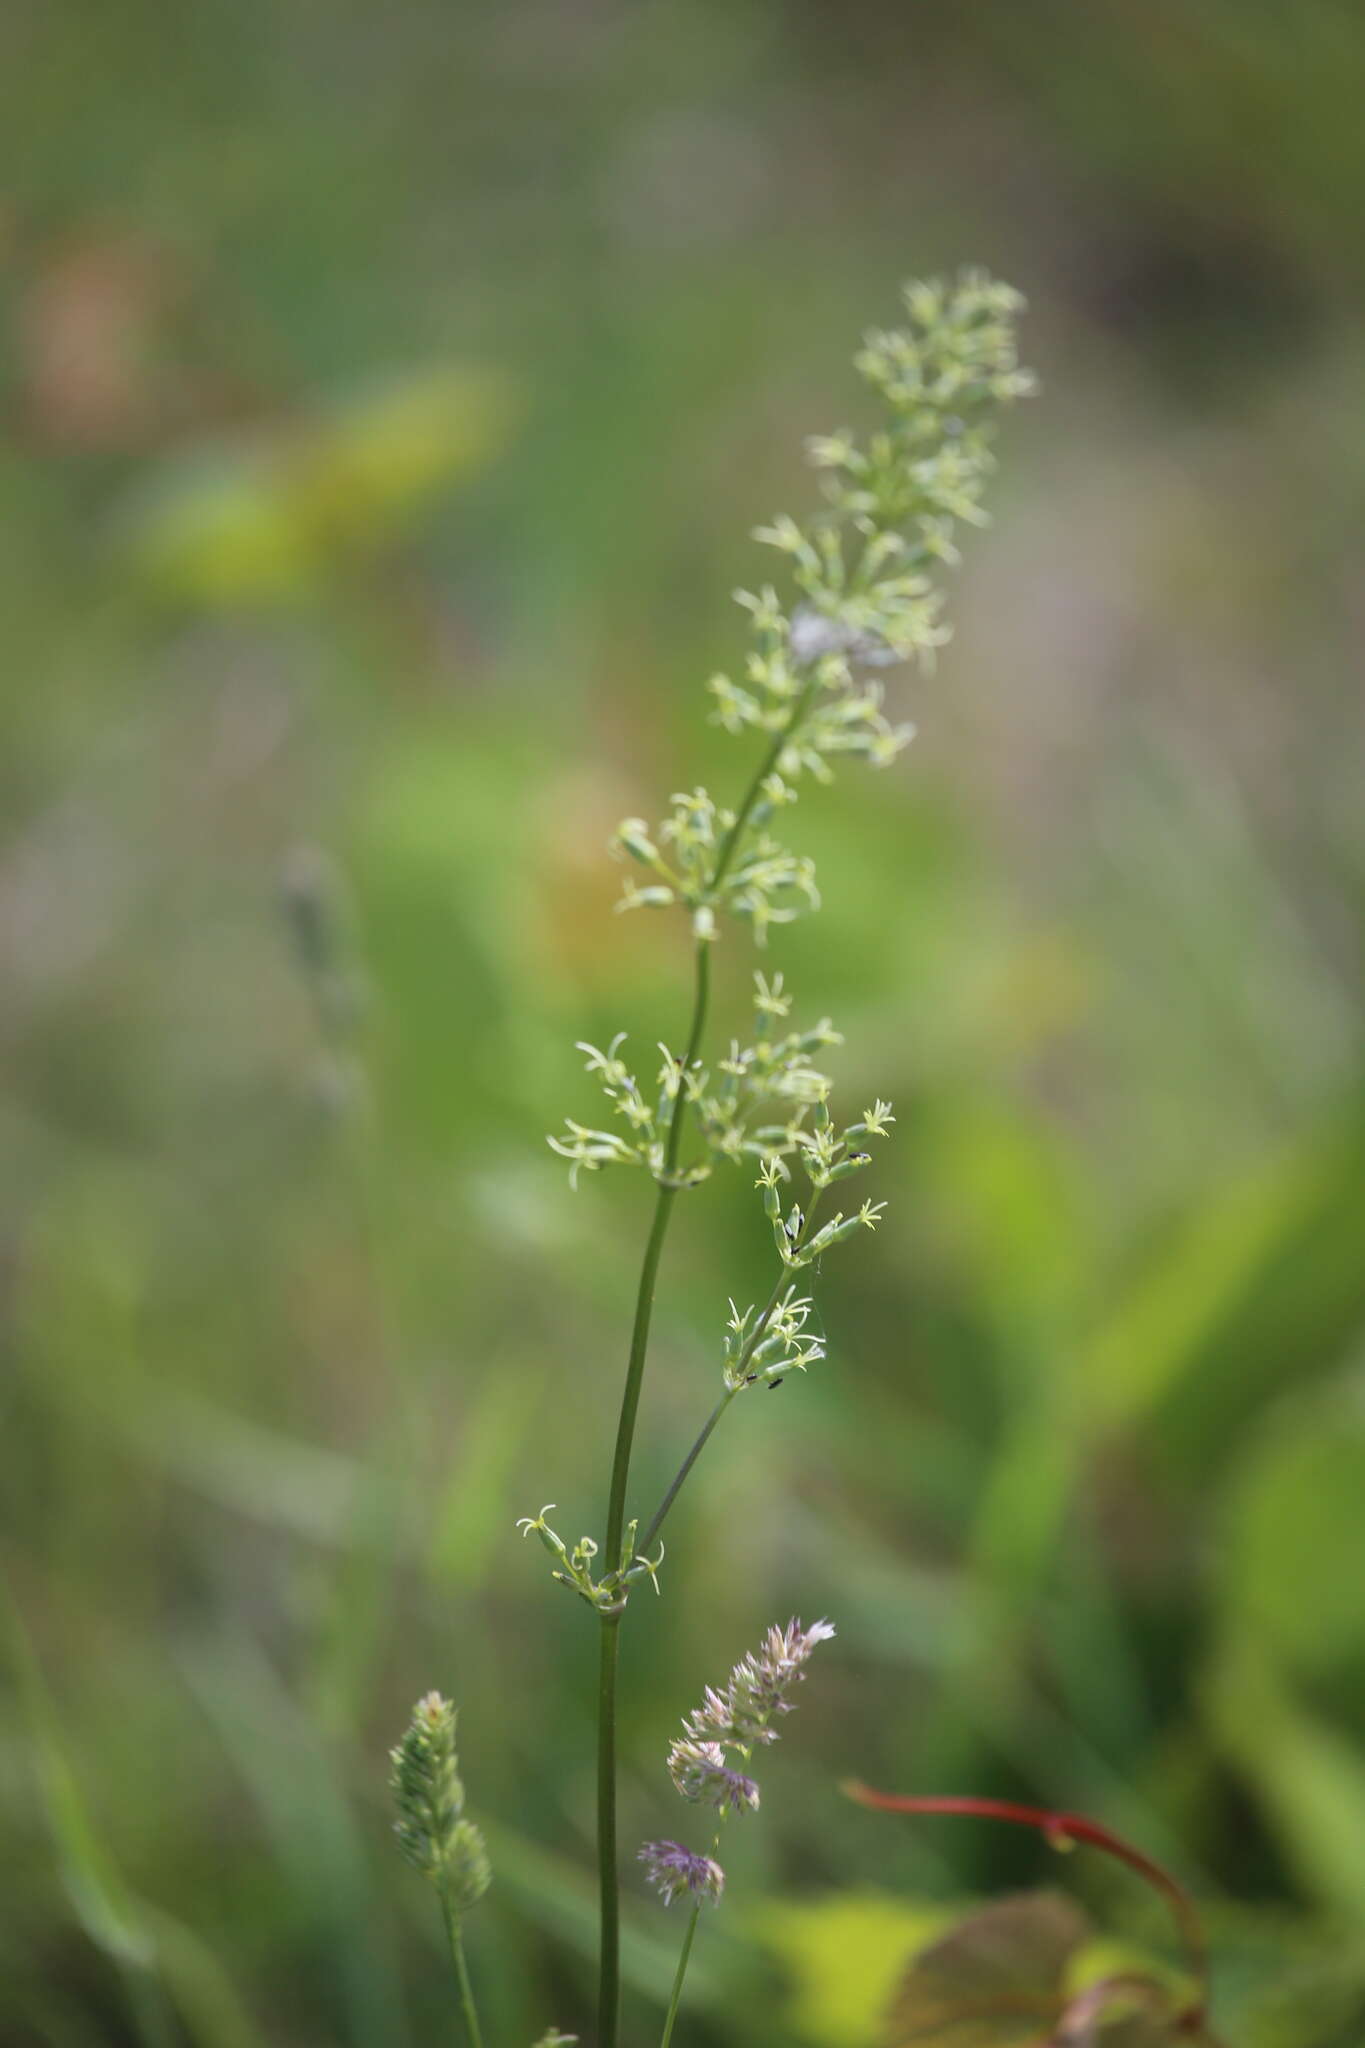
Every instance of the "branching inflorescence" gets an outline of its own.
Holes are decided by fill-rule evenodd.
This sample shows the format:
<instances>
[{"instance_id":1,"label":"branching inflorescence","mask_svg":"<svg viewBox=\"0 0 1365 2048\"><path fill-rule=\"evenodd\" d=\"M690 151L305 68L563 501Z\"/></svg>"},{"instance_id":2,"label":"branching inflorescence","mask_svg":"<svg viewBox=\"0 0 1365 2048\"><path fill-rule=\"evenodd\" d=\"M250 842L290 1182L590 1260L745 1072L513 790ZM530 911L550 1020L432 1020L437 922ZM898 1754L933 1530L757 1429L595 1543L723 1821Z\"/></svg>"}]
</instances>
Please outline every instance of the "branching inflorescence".
<instances>
[{"instance_id":1,"label":"branching inflorescence","mask_svg":"<svg viewBox=\"0 0 1365 2048\"><path fill-rule=\"evenodd\" d=\"M683 1721L684 1732L670 1747L667 1766L677 1792L685 1800L713 1808L722 1819L732 1812L756 1811L761 1800L755 1780L729 1763L732 1753L748 1764L756 1748L778 1740L774 1718L791 1710L790 1689L804 1674L804 1666L814 1648L836 1632L825 1620L804 1629L795 1619L784 1628L772 1627L759 1650L736 1664L724 1689L707 1688L702 1705ZM675 1843L646 1843L639 1854L652 1880L668 1902L677 1893ZM708 1895L718 1898L723 1887L723 1874L708 1858Z\"/></svg>"},{"instance_id":2,"label":"branching inflorescence","mask_svg":"<svg viewBox=\"0 0 1365 2048\"><path fill-rule=\"evenodd\" d=\"M855 365L883 406L883 422L865 438L846 430L812 438L807 451L823 482L823 506L803 524L783 514L755 534L785 560L790 596L769 584L735 593L748 621L749 647L739 674L712 677L713 719L729 733L761 741L761 756L739 803L727 807L702 787L675 795L661 824L626 818L612 844L629 869L620 909L682 909L694 942L692 1016L680 1051L663 1045L658 1073L643 1077L623 1056L624 1032L605 1048L579 1046L609 1108L600 1127L570 1119L550 1143L578 1177L613 1166L643 1168L655 1185L653 1217L642 1261L602 1543L586 1535L570 1548L547 1522L549 1507L519 1524L552 1554L554 1575L599 1615L598 1850L601 1927L597 2048L618 2048L619 1890L616 1820L618 1643L622 1616L639 1581L659 1587L662 1524L721 1417L742 1392L805 1371L826 1355L798 1276L880 1218L882 1201L824 1212L829 1192L865 1171L895 1118L881 1099L846 1125L835 1120L826 1055L843 1041L827 1017L798 1028L781 972L754 974L752 1031L705 1056L713 951L728 918L747 923L761 948L775 929L820 906L813 860L786 844L786 820L806 779L826 783L844 756L888 766L913 737L913 727L887 717L881 671L900 662L930 665L946 637L942 572L957 562L959 530L980 524L998 413L1035 387L1016 357L1017 292L975 271L950 282L907 285L903 326L868 333ZM776 1251L776 1276L766 1303L730 1308L720 1339L721 1394L645 1530L627 1514L630 1467L657 1277L675 1198L726 1165L749 1166ZM678 1793L724 1817L759 1804L749 1765L754 1750L770 1741L810 1652L832 1628L776 1627L687 1721L667 1760ZM648 1843L640 1856L663 1899L693 1899L663 2039L670 2040L702 1902L719 1900L725 1882L713 1841L705 1854L668 1840Z\"/></svg>"},{"instance_id":3,"label":"branching inflorescence","mask_svg":"<svg viewBox=\"0 0 1365 2048\"><path fill-rule=\"evenodd\" d=\"M723 1825L728 1815L758 1810L760 1789L747 1770L756 1749L779 1739L773 1720L791 1710L790 1690L804 1677L804 1666L816 1646L836 1633L826 1620L804 1628L795 1618L785 1627L771 1627L758 1650L737 1663L723 1689L707 1688L702 1705L684 1720L683 1733L670 1747L667 1763L675 1787L682 1799L713 1811L716 1817L708 1852L698 1853L673 1840L647 1841L638 1852L648 1878L668 1906L679 1896L691 1897L693 1910L686 1929L660 2047L669 2048L702 1904L720 1902L726 1877L716 1857ZM731 1758L736 1756L746 1769L736 1768Z\"/></svg>"}]
</instances>

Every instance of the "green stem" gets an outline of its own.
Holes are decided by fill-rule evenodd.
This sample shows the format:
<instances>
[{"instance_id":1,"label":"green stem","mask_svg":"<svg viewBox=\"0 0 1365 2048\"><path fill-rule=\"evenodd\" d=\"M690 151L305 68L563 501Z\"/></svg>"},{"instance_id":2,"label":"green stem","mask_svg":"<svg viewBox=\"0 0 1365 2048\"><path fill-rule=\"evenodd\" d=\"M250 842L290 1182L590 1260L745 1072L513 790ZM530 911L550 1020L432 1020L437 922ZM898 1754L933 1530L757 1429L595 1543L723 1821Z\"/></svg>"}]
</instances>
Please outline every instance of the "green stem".
<instances>
[{"instance_id":1,"label":"green stem","mask_svg":"<svg viewBox=\"0 0 1365 2048\"><path fill-rule=\"evenodd\" d=\"M607 1572L621 1569L630 1466L658 1272L673 1207L687 1101L687 1079L699 1055L706 1024L710 993L710 940L698 939L695 946L693 1012L670 1119L652 1224L643 1257L610 1482L605 1548ZM617 2048L619 2031L619 1880L616 1829L616 1699L619 1662L619 1612L603 1616L599 1674L597 1821L600 1906L598 2048ZM764 784L806 714L818 684L813 675L803 687L784 726L773 738L720 847L708 884L708 895L723 881L747 830Z\"/></svg>"},{"instance_id":2,"label":"green stem","mask_svg":"<svg viewBox=\"0 0 1365 2048\"><path fill-rule=\"evenodd\" d=\"M483 2041L465 1956L459 1916L454 1908L445 1885L440 1886L440 1895L449 1948L457 1983L460 2002L471 2048L483 2048Z\"/></svg>"},{"instance_id":3,"label":"green stem","mask_svg":"<svg viewBox=\"0 0 1365 2048\"><path fill-rule=\"evenodd\" d=\"M677 1188L672 1183L681 1151L687 1077L696 1061L705 1027L710 991L710 954L708 941L696 942L693 1014L668 1130L663 1171L642 1264L611 1478L605 1548L608 1571L621 1568L629 1474L658 1271ZM601 1905L598 2015L600 2048L616 2048L619 2018L619 1882L616 1825L616 1704L620 1612L602 1617L599 1690L597 1803L599 1882Z\"/></svg>"},{"instance_id":4,"label":"green stem","mask_svg":"<svg viewBox=\"0 0 1365 2048\"><path fill-rule=\"evenodd\" d=\"M684 1938L672 1988L670 2003L661 2042L661 2048L668 2048L681 1999L681 1995L702 1908L704 1895L697 1898ZM718 1816L715 1830L708 1852L713 1860L719 1853L726 1816L722 1811ZM752 1752L750 1745L741 1745L738 1752L747 1765ZM765 1728L770 1715L765 1713L759 1725Z\"/></svg>"},{"instance_id":5,"label":"green stem","mask_svg":"<svg viewBox=\"0 0 1365 2048\"><path fill-rule=\"evenodd\" d=\"M671 1483L637 1548L641 1555L648 1553L681 1489L714 1430L740 1388L728 1388L715 1406ZM790 1283L790 1269L783 1266L763 1311L735 1366L736 1376L742 1374L763 1338L780 1301ZM824 1190L816 1189L804 1218L798 1245L808 1233Z\"/></svg>"},{"instance_id":6,"label":"green stem","mask_svg":"<svg viewBox=\"0 0 1365 2048\"><path fill-rule=\"evenodd\" d=\"M638 1286L633 1328L612 1468L605 1547L607 1571L620 1569L630 1463L659 1265L677 1191L673 1181L680 1153L686 1097L686 1078L695 1063L705 1028L710 989L710 943L699 940L696 947L693 1016L668 1130L663 1167L657 1191L653 1221L646 1245Z\"/></svg>"},{"instance_id":7,"label":"green stem","mask_svg":"<svg viewBox=\"0 0 1365 2048\"><path fill-rule=\"evenodd\" d=\"M764 783L775 769L783 752L804 720L818 687L818 676L811 674L793 705L790 716L774 736L769 748L749 786L733 824L721 846L716 866L709 879L708 891L713 892L724 878L746 831Z\"/></svg>"},{"instance_id":8,"label":"green stem","mask_svg":"<svg viewBox=\"0 0 1365 2048\"><path fill-rule=\"evenodd\" d=\"M638 1547L641 1556L648 1553L663 1523L692 1468L738 1390L727 1388L715 1406L667 1490Z\"/></svg>"},{"instance_id":9,"label":"green stem","mask_svg":"<svg viewBox=\"0 0 1365 2048\"><path fill-rule=\"evenodd\" d=\"M653 1220L643 1259L612 1469L606 1537L607 1571L620 1569L629 1471L659 1265L677 1190L673 1183L679 1163L687 1099L686 1081L697 1060L705 1030L710 998L711 941L698 939L694 951L694 994L692 1018L670 1119ZM813 676L803 688L784 727L777 733L749 785L734 822L721 845L707 888L712 893L724 878L745 833L764 783L806 714L817 684ZM777 1292L763 1320L771 1315Z\"/></svg>"},{"instance_id":10,"label":"green stem","mask_svg":"<svg viewBox=\"0 0 1365 2048\"><path fill-rule=\"evenodd\" d=\"M616 1716L620 1613L602 1616L599 1671L597 1806L597 1841L600 1903L599 1938L599 2038L602 2048L615 2048L619 2009L619 1881L617 1860L616 1779Z\"/></svg>"},{"instance_id":11,"label":"green stem","mask_svg":"<svg viewBox=\"0 0 1365 2048\"><path fill-rule=\"evenodd\" d=\"M693 1908L684 1939L672 1988L670 2002L661 2039L660 2048L669 2048L675 2022L679 2007L682 1989L701 1911L701 1902L699 1899Z\"/></svg>"}]
</instances>

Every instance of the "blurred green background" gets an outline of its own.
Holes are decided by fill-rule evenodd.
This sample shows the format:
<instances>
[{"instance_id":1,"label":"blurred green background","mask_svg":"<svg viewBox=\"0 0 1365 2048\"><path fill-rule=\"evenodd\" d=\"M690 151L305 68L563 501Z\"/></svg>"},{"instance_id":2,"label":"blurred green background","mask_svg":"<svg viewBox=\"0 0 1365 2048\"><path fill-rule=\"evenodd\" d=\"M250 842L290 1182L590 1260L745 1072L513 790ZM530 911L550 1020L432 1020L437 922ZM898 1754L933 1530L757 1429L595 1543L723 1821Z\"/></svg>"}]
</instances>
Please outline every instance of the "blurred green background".
<instances>
[{"instance_id":1,"label":"blurred green background","mask_svg":"<svg viewBox=\"0 0 1365 2048\"><path fill-rule=\"evenodd\" d=\"M1365 1103L1360 522L1365 485L1365 18L1351 0L984 0L970 6L711 0L84 2L8 8L0 25L3 737L0 741L0 1336L4 1349L0 2036L4 2042L411 2047L453 2031L431 1903L389 1842L384 1753L424 1688L456 1696L472 1812L487 1823L500 1881L469 1933L497 2043L590 2015L593 1625L512 1526L550 1499L567 1534L599 1527L645 1198L629 1175L568 1189L542 1133L596 1106L574 1039L680 1040L687 1007L685 935L667 920L614 920L609 829L693 782L734 791L749 756L704 724L703 679L741 645L730 589L771 572L748 529L811 498L801 436L861 417L848 355L907 274L981 261L1024 289L1043 397L1008 422L994 528L972 546L940 675L894 683L923 736L897 769L802 801L797 842L818 856L827 909L773 946L800 1000L845 1028L844 1101L894 1095L901 1120L876 1174L891 1213L826 1276L827 1367L730 1417L672 1523L663 1601L636 1599L626 1639L624 1842L680 1824L661 1758L677 1718L773 1618L829 1612L839 1627L730 1855L732 1903L698 1949L690 2041L874 2048L878 2005L928 1908L1059 1877L1140 1952L1169 1954L1161 1912L1124 1876L977 1824L880 1819L840 1799L839 1778L1083 1806L1169 1860L1208 1902L1225 2033L1243 2048L1355 2048L1365 2033ZM756 1200L739 1176L687 1199L669 1251L633 1492L647 1510L713 1398L724 1300L765 1294L771 1253ZM346 901L341 983L320 1011L288 937L288 890L327 872ZM653 2040L680 1926L639 1896L627 1924L629 2035ZM751 960L738 938L720 956L721 1029L740 1019Z\"/></svg>"}]
</instances>

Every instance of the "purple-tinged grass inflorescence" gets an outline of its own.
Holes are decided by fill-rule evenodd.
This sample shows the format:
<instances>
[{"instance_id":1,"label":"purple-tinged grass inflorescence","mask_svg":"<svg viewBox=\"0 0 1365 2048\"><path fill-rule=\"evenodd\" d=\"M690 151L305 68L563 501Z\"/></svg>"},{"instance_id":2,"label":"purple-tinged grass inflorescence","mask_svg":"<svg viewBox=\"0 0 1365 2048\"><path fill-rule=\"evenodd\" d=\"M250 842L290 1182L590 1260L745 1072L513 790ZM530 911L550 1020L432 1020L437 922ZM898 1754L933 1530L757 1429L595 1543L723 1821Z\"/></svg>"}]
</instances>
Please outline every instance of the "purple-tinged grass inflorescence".
<instances>
[{"instance_id":1,"label":"purple-tinged grass inflorescence","mask_svg":"<svg viewBox=\"0 0 1365 2048\"><path fill-rule=\"evenodd\" d=\"M736 1664L723 1691L707 1688L702 1704L684 1722L684 1737L673 1749L689 1744L717 1744L748 1752L756 1745L778 1739L771 1723L776 1715L791 1711L793 1703L786 1697L792 1686L804 1676L804 1667L815 1647L836 1634L830 1622L821 1619L806 1629L794 1618L785 1628L773 1626L758 1650Z\"/></svg>"},{"instance_id":2,"label":"purple-tinged grass inflorescence","mask_svg":"<svg viewBox=\"0 0 1365 2048\"><path fill-rule=\"evenodd\" d=\"M677 1842L666 1840L643 1844L638 1859L645 1864L648 1877L662 1895L665 1904L671 1904L676 1897L685 1893L696 1899L718 1903L724 1889L725 1877L721 1866L710 1857L692 1852Z\"/></svg>"},{"instance_id":3,"label":"purple-tinged grass inflorescence","mask_svg":"<svg viewBox=\"0 0 1365 2048\"><path fill-rule=\"evenodd\" d=\"M836 1632L824 1619L805 1629L795 1618L784 1628L772 1627L759 1649L736 1664L723 1691L707 1688L702 1705L684 1723L685 1734L670 1745L667 1768L682 1798L713 1807L722 1821L729 1813L758 1809L760 1789L751 1777L727 1764L727 1749L738 1751L746 1760L756 1745L778 1739L770 1724L775 1715L790 1711L789 1689L804 1676L804 1667L813 1649ZM668 1904L683 1892L718 1902L724 1886L724 1872L711 1857L695 1854L676 1842L646 1843L639 1853L652 1881Z\"/></svg>"},{"instance_id":4,"label":"purple-tinged grass inflorescence","mask_svg":"<svg viewBox=\"0 0 1365 2048\"><path fill-rule=\"evenodd\" d=\"M667 1764L675 1786L682 1798L712 1805L722 1814L743 1809L756 1810L759 1804L759 1788L747 1775L727 1767L724 1750L719 1743L682 1740L672 1743Z\"/></svg>"}]
</instances>

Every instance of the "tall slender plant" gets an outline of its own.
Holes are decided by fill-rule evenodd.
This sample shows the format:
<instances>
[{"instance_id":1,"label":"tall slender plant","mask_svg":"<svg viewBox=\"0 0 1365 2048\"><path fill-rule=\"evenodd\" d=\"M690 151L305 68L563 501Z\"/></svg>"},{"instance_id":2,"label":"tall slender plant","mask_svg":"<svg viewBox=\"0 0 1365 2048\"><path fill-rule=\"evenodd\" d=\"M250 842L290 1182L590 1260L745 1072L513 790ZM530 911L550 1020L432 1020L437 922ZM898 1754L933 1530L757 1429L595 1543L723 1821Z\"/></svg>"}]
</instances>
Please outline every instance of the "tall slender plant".
<instances>
[{"instance_id":1,"label":"tall slender plant","mask_svg":"<svg viewBox=\"0 0 1365 2048\"><path fill-rule=\"evenodd\" d=\"M692 936L692 1010L680 1051L664 1046L658 1076L645 1087L621 1056L623 1033L605 1049L581 1046L616 1120L600 1129L569 1119L550 1145L570 1162L570 1179L611 1166L642 1168L655 1188L641 1265L602 1533L567 1545L542 1511L519 1524L551 1553L554 1576L594 1611L599 1627L597 1830L600 1912L597 2048L619 2048L620 1890L617 1817L619 1645L629 1599L646 1579L659 1591L663 1526L688 1476L732 1403L750 1389L808 1369L825 1355L802 1278L822 1256L878 1222L883 1202L831 1209L831 1192L869 1167L869 1146L895 1119L880 1098L846 1124L835 1119L823 1054L842 1041L827 1017L799 1028L781 972L754 974L752 1031L707 1054L713 952L727 920L747 922L760 948L775 928L819 906L813 862L777 837L777 823L796 802L803 777L826 783L842 755L885 767L913 737L913 727L887 719L876 671L911 660L928 666L947 636L941 573L956 562L959 529L980 524L999 412L1035 387L1017 357L1015 326L1023 301L1013 289L973 270L952 281L907 284L904 325L868 333L854 363L881 403L883 420L866 438L845 430L811 439L807 450L823 481L823 505L803 524L784 514L755 535L786 560L789 594L769 584L735 593L750 622L742 674L712 677L713 718L729 733L759 741L759 758L736 805L724 806L701 787L676 796L657 830L632 817L618 827L613 849L632 866L622 906L682 910ZM630 1512L630 1473L657 1280L676 1200L725 1165L750 1166L771 1232L777 1267L767 1301L731 1310L720 1336L721 1392L645 1527ZM716 1855L722 1822L759 1804L749 1766L755 1749L770 1742L810 1653L833 1629L794 1621L769 1636L689 1718L667 1761L677 1791L716 1816L705 1850L670 1841L646 1843L639 1856L663 1899L692 1902L662 2039L671 2040L702 1905L720 1898L725 1879ZM451 1708L429 1695L394 1757L400 1839L441 1895L462 2011L473 2048L482 2045L460 1937L460 1918L488 1882L481 1841L462 1817Z\"/></svg>"}]
</instances>

